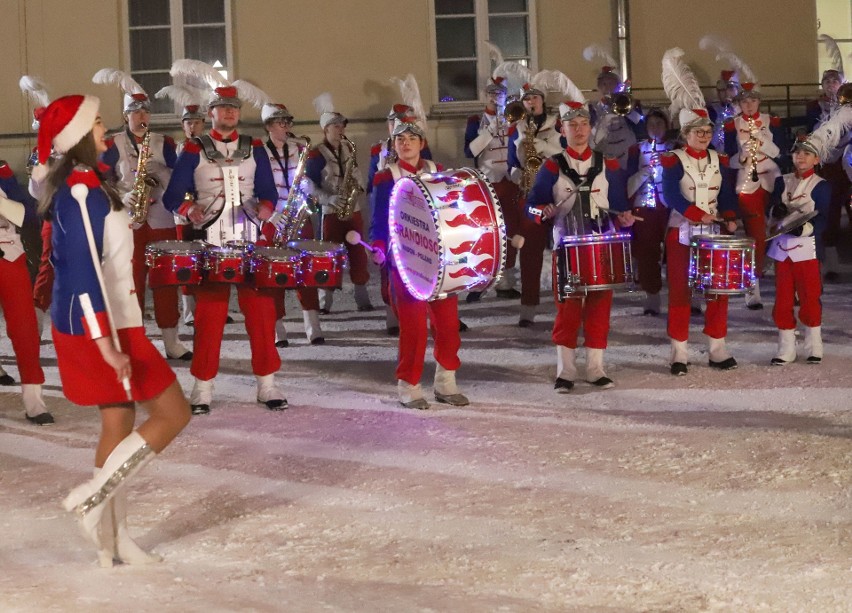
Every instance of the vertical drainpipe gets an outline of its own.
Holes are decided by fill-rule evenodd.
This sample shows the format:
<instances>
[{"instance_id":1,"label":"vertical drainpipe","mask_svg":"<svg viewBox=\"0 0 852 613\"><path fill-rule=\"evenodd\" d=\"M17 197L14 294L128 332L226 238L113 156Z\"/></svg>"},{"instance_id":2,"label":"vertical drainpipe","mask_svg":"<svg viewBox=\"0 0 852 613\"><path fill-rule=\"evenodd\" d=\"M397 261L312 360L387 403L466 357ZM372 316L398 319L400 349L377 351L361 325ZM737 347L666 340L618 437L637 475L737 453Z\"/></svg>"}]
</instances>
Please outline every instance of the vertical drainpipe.
<instances>
[{"instance_id":1,"label":"vertical drainpipe","mask_svg":"<svg viewBox=\"0 0 852 613\"><path fill-rule=\"evenodd\" d=\"M630 66L629 49L630 45L629 28L629 0L614 0L615 18L616 16L615 30L618 47L618 58L621 78L627 80L630 76Z\"/></svg>"}]
</instances>

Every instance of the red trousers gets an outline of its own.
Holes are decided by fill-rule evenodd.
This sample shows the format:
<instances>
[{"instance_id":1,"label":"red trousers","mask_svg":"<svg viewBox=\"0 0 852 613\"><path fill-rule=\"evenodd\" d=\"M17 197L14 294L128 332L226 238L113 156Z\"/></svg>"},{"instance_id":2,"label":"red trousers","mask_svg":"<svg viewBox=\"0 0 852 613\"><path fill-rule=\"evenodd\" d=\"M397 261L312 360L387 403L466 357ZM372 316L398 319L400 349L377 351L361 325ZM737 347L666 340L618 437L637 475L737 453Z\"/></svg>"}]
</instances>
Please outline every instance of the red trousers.
<instances>
[{"instance_id":1,"label":"red trousers","mask_svg":"<svg viewBox=\"0 0 852 613\"><path fill-rule=\"evenodd\" d=\"M175 228L153 229L145 222L140 228L134 230L133 274L135 287L141 311L144 313L145 307L145 293L148 268L146 264L145 251L146 246L152 242L177 239L177 232ZM179 317L178 296L177 286L168 286L152 289L155 319L159 328L164 329L177 327Z\"/></svg>"},{"instance_id":2,"label":"red trousers","mask_svg":"<svg viewBox=\"0 0 852 613\"><path fill-rule=\"evenodd\" d=\"M605 349L607 345L607 340L610 323L610 317L613 294L612 290L591 291L586 296L571 297L562 302L557 302L557 311L552 336L554 344L573 348L577 347L578 334L581 323L583 327L585 347L597 349Z\"/></svg>"},{"instance_id":3,"label":"red trousers","mask_svg":"<svg viewBox=\"0 0 852 613\"><path fill-rule=\"evenodd\" d=\"M349 220L343 221L339 220L335 214L323 215L323 240L344 244L348 252L350 269L349 273L352 283L356 285L364 285L369 281L368 260L366 251L361 244L351 245L345 239L347 232L354 230L363 236L363 223L360 211L356 211Z\"/></svg>"},{"instance_id":4,"label":"red trousers","mask_svg":"<svg viewBox=\"0 0 852 613\"><path fill-rule=\"evenodd\" d=\"M539 224L528 217L525 211L525 198L518 199L518 208L520 219L520 233L525 239L523 247L520 251L521 287L521 304L527 306L537 306L540 302L541 275L543 264L543 256L552 227L550 223Z\"/></svg>"},{"instance_id":5,"label":"red trousers","mask_svg":"<svg viewBox=\"0 0 852 613\"><path fill-rule=\"evenodd\" d=\"M764 273L766 250L766 218L765 213L770 193L759 187L755 192L748 194L739 194L739 207L746 235L754 239L755 243L755 273L758 278L762 278Z\"/></svg>"},{"instance_id":6,"label":"red trousers","mask_svg":"<svg viewBox=\"0 0 852 613\"><path fill-rule=\"evenodd\" d=\"M201 380L209 380L215 377L218 371L222 339L228 313L231 284L221 283L211 283L194 287L194 295L196 300L194 345L191 374ZM275 373L280 367L281 361L275 345L275 290L259 290L243 285L237 285L239 307L245 318L245 327L250 341L252 372L259 376Z\"/></svg>"},{"instance_id":7,"label":"red trousers","mask_svg":"<svg viewBox=\"0 0 852 613\"><path fill-rule=\"evenodd\" d=\"M5 315L7 332L14 351L22 384L43 384L45 379L40 363L40 341L34 304L31 298L33 294L33 287L26 261L26 255L22 254L13 262L0 258L0 307Z\"/></svg>"},{"instance_id":8,"label":"red trousers","mask_svg":"<svg viewBox=\"0 0 852 613\"><path fill-rule=\"evenodd\" d=\"M400 327L398 364L395 377L415 386L419 383L422 375L427 342L427 318L434 341L434 356L437 363L447 370L456 371L460 365L458 354L461 343L459 328L457 295L452 295L447 298L428 302L414 298L407 290L397 270L393 268L391 272L392 282L392 302Z\"/></svg>"},{"instance_id":9,"label":"red trousers","mask_svg":"<svg viewBox=\"0 0 852 613\"><path fill-rule=\"evenodd\" d=\"M518 205L520 192L518 187L515 183L504 177L499 183L492 183L501 206L506 227L506 231L509 242L507 250L506 269L514 268L516 262L517 250L511 244L511 240L513 236L519 233L521 222L521 211Z\"/></svg>"},{"instance_id":10,"label":"red trousers","mask_svg":"<svg viewBox=\"0 0 852 613\"><path fill-rule=\"evenodd\" d=\"M794 300L798 295L799 305L798 319L806 327L817 327L821 325L821 315L822 311L820 298L822 290L820 268L818 259L794 262L789 258L783 261L775 263L776 289L776 297L773 309L773 319L777 327L782 330L788 330L795 329L796 323L794 312Z\"/></svg>"},{"instance_id":11,"label":"red trousers","mask_svg":"<svg viewBox=\"0 0 852 613\"><path fill-rule=\"evenodd\" d=\"M47 311L52 301L52 292L54 280L54 270L50 260L52 252L52 226L50 221L44 221L41 228L42 252L36 277L33 290L33 299L36 307L43 311Z\"/></svg>"},{"instance_id":12,"label":"red trousers","mask_svg":"<svg viewBox=\"0 0 852 613\"><path fill-rule=\"evenodd\" d=\"M304 287L295 290L297 295L298 300L303 311L319 310L318 288ZM276 320L284 317L286 313L285 298L285 291L275 291L275 298ZM298 235L300 239L309 240L314 239L314 232L311 220L307 218ZM264 231L269 225L270 224L264 224Z\"/></svg>"},{"instance_id":13,"label":"red trousers","mask_svg":"<svg viewBox=\"0 0 852 613\"><path fill-rule=\"evenodd\" d=\"M823 234L824 243L826 247L836 247L839 243L842 210L844 206L849 207L850 199L850 181L843 168L841 159L833 163L821 165L818 172L831 186L831 195L826 228ZM849 218L852 220L852 213Z\"/></svg>"},{"instance_id":14,"label":"red trousers","mask_svg":"<svg viewBox=\"0 0 852 613\"><path fill-rule=\"evenodd\" d=\"M661 262L662 256L662 245L665 239L669 214L668 208L663 205L659 204L655 207L638 207L633 210L644 221L637 221L632 227L633 234L632 249L636 260L639 282L641 289L649 294L658 294L662 288Z\"/></svg>"},{"instance_id":15,"label":"red trousers","mask_svg":"<svg viewBox=\"0 0 852 613\"><path fill-rule=\"evenodd\" d=\"M692 293L688 283L689 247L678 243L678 228L669 228L666 238L667 272L669 291L668 316L668 336L677 341L688 341L689 332L691 299ZM728 297L724 295L708 297L703 333L712 338L725 338L727 330Z\"/></svg>"}]
</instances>

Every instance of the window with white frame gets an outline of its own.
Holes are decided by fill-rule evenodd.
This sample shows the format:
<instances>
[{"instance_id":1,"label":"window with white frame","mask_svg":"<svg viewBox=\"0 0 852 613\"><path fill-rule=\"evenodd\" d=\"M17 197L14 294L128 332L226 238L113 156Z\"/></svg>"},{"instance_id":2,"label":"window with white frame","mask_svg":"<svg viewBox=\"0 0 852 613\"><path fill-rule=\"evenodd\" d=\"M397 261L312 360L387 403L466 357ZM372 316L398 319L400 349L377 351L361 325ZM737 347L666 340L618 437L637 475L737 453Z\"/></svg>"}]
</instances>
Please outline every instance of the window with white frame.
<instances>
[{"instance_id":1,"label":"window with white frame","mask_svg":"<svg viewBox=\"0 0 852 613\"><path fill-rule=\"evenodd\" d=\"M126 0L128 30L127 47L131 74L152 98L152 112L162 114L169 114L176 111L170 101L153 99L154 93L172 82L169 71L174 60L184 58L200 60L215 66L227 77L232 63L231 49L230 4L229 0Z\"/></svg>"},{"instance_id":2,"label":"window with white frame","mask_svg":"<svg viewBox=\"0 0 852 613\"><path fill-rule=\"evenodd\" d=\"M434 26L437 72L438 102L473 101L480 99L483 88L494 67L490 61L485 41L490 41L499 47L505 59L516 61L527 66L533 66L535 43L533 0L433 0L435 22Z\"/></svg>"}]
</instances>

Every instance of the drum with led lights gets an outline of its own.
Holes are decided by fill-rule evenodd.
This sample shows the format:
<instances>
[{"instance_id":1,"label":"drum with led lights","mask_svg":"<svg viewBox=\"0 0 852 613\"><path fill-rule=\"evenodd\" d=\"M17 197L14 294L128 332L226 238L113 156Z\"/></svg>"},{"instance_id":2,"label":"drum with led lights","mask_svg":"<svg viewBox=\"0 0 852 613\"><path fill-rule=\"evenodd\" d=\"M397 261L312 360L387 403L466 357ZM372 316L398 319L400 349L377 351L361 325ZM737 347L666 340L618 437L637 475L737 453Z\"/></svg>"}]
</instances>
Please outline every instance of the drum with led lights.
<instances>
[{"instance_id":1,"label":"drum with led lights","mask_svg":"<svg viewBox=\"0 0 852 613\"><path fill-rule=\"evenodd\" d=\"M690 286L697 291L707 294L743 294L753 292L755 284L755 271L754 238L719 235L695 235L690 240L690 255L689 276Z\"/></svg>"},{"instance_id":2,"label":"drum with led lights","mask_svg":"<svg viewBox=\"0 0 852 613\"><path fill-rule=\"evenodd\" d=\"M391 196L389 225L391 254L395 265L409 292L417 299L433 300L464 291L483 291L500 279L504 269L507 250L507 236L502 210L493 188L486 178L475 169L464 168L401 178L395 185Z\"/></svg>"},{"instance_id":3,"label":"drum with led lights","mask_svg":"<svg viewBox=\"0 0 852 613\"><path fill-rule=\"evenodd\" d=\"M630 233L608 233L571 236L564 236L553 251L553 272L554 292L556 299L562 302L569 297L594 291L617 289L633 290L634 276Z\"/></svg>"}]
</instances>

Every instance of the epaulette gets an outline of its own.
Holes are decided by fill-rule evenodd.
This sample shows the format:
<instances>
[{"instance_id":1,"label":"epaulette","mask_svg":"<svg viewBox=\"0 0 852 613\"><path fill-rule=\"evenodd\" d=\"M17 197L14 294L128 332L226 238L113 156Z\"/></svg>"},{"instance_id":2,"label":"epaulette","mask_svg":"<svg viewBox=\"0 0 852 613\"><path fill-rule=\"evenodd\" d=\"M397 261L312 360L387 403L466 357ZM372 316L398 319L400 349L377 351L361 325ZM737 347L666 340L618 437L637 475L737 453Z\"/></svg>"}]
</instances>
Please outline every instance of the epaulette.
<instances>
[{"instance_id":1,"label":"epaulette","mask_svg":"<svg viewBox=\"0 0 852 613\"><path fill-rule=\"evenodd\" d=\"M167 144L175 148L176 144L172 137L168 135L164 135L164 140L165 144Z\"/></svg>"},{"instance_id":2,"label":"epaulette","mask_svg":"<svg viewBox=\"0 0 852 613\"><path fill-rule=\"evenodd\" d=\"M66 184L72 187L78 184L82 184L91 189L99 187L101 183L99 177L91 167L84 165L76 165L66 180Z\"/></svg>"},{"instance_id":3,"label":"epaulette","mask_svg":"<svg viewBox=\"0 0 852 613\"><path fill-rule=\"evenodd\" d=\"M252 140L252 146L253 148L264 147L264 142L260 139L256 138Z\"/></svg>"},{"instance_id":4,"label":"epaulette","mask_svg":"<svg viewBox=\"0 0 852 613\"><path fill-rule=\"evenodd\" d=\"M0 178L5 179L13 178L14 174L11 168L6 161L0 161Z\"/></svg>"},{"instance_id":5,"label":"epaulette","mask_svg":"<svg viewBox=\"0 0 852 613\"><path fill-rule=\"evenodd\" d=\"M560 169L557 161L552 157L546 160L544 165L545 169L554 174L558 174Z\"/></svg>"},{"instance_id":6,"label":"epaulette","mask_svg":"<svg viewBox=\"0 0 852 613\"><path fill-rule=\"evenodd\" d=\"M664 168L670 168L675 166L679 161L678 156L671 152L664 152L660 157L660 162Z\"/></svg>"},{"instance_id":7,"label":"epaulette","mask_svg":"<svg viewBox=\"0 0 852 613\"><path fill-rule=\"evenodd\" d=\"M638 144L632 144L628 149L628 154L629 156L638 155L640 151L640 148Z\"/></svg>"},{"instance_id":8,"label":"epaulette","mask_svg":"<svg viewBox=\"0 0 852 613\"><path fill-rule=\"evenodd\" d=\"M620 164L618 158L612 157L605 157L604 163L607 170L614 171L620 169Z\"/></svg>"},{"instance_id":9,"label":"epaulette","mask_svg":"<svg viewBox=\"0 0 852 613\"><path fill-rule=\"evenodd\" d=\"M779 116L772 114L770 116L770 126L773 127L780 127L781 125L781 120Z\"/></svg>"},{"instance_id":10,"label":"epaulette","mask_svg":"<svg viewBox=\"0 0 852 613\"><path fill-rule=\"evenodd\" d=\"M725 167L729 167L730 162L730 158L729 157L726 153L718 152L719 162L720 160L720 165L724 166Z\"/></svg>"},{"instance_id":11,"label":"epaulette","mask_svg":"<svg viewBox=\"0 0 852 613\"><path fill-rule=\"evenodd\" d=\"M185 142L182 152L185 152L195 154L201 154L202 148L200 144L194 140L189 140Z\"/></svg>"},{"instance_id":12,"label":"epaulette","mask_svg":"<svg viewBox=\"0 0 852 613\"><path fill-rule=\"evenodd\" d=\"M373 156L380 155L382 146L382 142L380 141L372 146L370 152L371 157Z\"/></svg>"},{"instance_id":13,"label":"epaulette","mask_svg":"<svg viewBox=\"0 0 852 613\"><path fill-rule=\"evenodd\" d=\"M388 169L383 169L375 174L373 180L373 186L377 186L384 182L393 181L393 176L392 172Z\"/></svg>"},{"instance_id":14,"label":"epaulette","mask_svg":"<svg viewBox=\"0 0 852 613\"><path fill-rule=\"evenodd\" d=\"M733 118L729 118L724 122L723 126L725 131L731 131L735 130L735 119Z\"/></svg>"},{"instance_id":15,"label":"epaulette","mask_svg":"<svg viewBox=\"0 0 852 613\"><path fill-rule=\"evenodd\" d=\"M515 125L511 125L507 133L508 138L509 137L517 135L517 128Z\"/></svg>"},{"instance_id":16,"label":"epaulette","mask_svg":"<svg viewBox=\"0 0 852 613\"><path fill-rule=\"evenodd\" d=\"M110 137L103 140L105 144L108 149L113 147L115 143L114 142L114 137Z\"/></svg>"},{"instance_id":17,"label":"epaulette","mask_svg":"<svg viewBox=\"0 0 852 613\"><path fill-rule=\"evenodd\" d=\"M469 124L475 123L478 124L481 120L481 116L479 115L472 115L468 117L467 122Z\"/></svg>"},{"instance_id":18,"label":"epaulette","mask_svg":"<svg viewBox=\"0 0 852 613\"><path fill-rule=\"evenodd\" d=\"M307 158L308 159L314 159L318 157L323 157L320 151L316 148L312 148L309 152Z\"/></svg>"}]
</instances>

